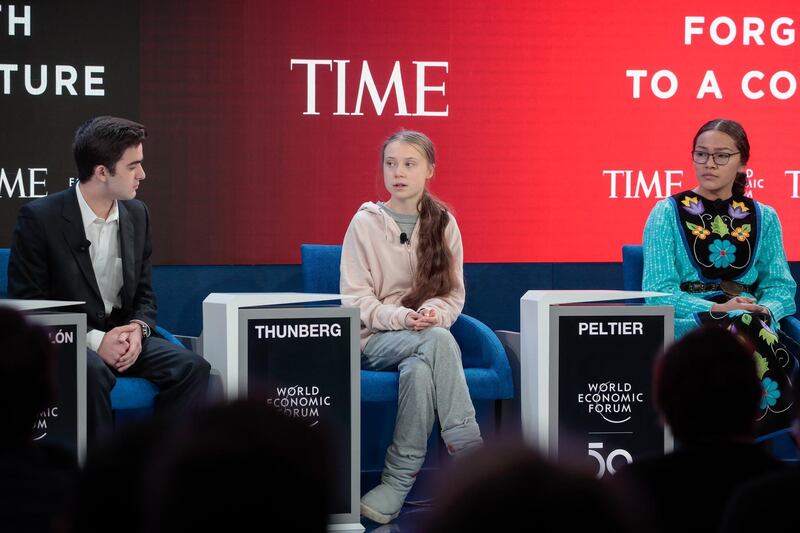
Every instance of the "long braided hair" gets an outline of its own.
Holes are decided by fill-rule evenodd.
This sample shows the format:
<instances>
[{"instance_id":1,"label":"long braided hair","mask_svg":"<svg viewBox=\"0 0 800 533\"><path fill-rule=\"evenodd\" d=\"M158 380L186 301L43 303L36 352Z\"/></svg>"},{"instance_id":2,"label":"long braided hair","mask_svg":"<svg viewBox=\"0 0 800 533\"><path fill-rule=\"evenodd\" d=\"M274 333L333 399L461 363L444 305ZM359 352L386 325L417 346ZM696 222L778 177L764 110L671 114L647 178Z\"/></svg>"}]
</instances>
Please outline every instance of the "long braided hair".
<instances>
[{"instance_id":1,"label":"long braided hair","mask_svg":"<svg viewBox=\"0 0 800 533\"><path fill-rule=\"evenodd\" d=\"M438 199L425 189L418 203L419 225L417 251L417 267L410 292L402 299L402 305L409 308L416 309L428 299L450 293L455 285L452 254L445 241L445 230L450 219L449 210L446 204ZM382 144L381 157L383 163L386 148L390 143L398 141L412 145L426 158L429 165L435 165L435 151L433 143L425 134L414 131L403 130L393 134Z\"/></svg>"}]
</instances>

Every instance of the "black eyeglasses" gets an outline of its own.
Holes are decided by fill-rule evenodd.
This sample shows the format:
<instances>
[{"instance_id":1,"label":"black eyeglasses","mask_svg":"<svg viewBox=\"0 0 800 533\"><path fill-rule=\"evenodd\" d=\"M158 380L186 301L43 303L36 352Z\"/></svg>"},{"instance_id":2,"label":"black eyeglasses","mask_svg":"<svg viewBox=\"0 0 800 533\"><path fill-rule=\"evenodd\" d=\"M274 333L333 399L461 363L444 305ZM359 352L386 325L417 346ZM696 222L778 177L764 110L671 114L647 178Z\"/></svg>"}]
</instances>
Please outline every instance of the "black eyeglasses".
<instances>
[{"instance_id":1,"label":"black eyeglasses","mask_svg":"<svg viewBox=\"0 0 800 533\"><path fill-rule=\"evenodd\" d=\"M741 153L739 152L735 152L729 153L725 152L715 153L711 153L699 150L694 150L692 153L693 161L698 164L706 164L710 156L712 158L715 164L722 166L727 164L732 156Z\"/></svg>"}]
</instances>

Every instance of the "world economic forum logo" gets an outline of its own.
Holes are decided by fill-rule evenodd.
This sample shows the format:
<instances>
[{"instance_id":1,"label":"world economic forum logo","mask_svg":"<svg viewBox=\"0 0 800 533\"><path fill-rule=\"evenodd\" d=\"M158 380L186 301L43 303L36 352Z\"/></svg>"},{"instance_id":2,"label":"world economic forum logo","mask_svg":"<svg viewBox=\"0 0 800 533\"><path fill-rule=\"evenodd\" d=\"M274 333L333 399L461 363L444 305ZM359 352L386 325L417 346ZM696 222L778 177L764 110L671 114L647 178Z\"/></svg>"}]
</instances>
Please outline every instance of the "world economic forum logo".
<instances>
[{"instance_id":1,"label":"world economic forum logo","mask_svg":"<svg viewBox=\"0 0 800 533\"><path fill-rule=\"evenodd\" d=\"M644 392L635 392L631 383L598 382L589 382L585 393L579 393L577 398L578 404L585 405L589 413L596 413L606 421L615 424L621 424L631 420L634 406L644 403Z\"/></svg>"},{"instance_id":2,"label":"world economic forum logo","mask_svg":"<svg viewBox=\"0 0 800 533\"><path fill-rule=\"evenodd\" d=\"M48 421L53 422L59 415L59 406L53 406L39 413L33 427L33 440L36 441L43 439L47 435L48 429Z\"/></svg>"},{"instance_id":3,"label":"world economic forum logo","mask_svg":"<svg viewBox=\"0 0 800 533\"><path fill-rule=\"evenodd\" d=\"M275 387L275 397L267 398L267 404L273 406L285 415L306 421L310 427L316 426L319 422L321 412L332 406L331 396L323 393L318 385L296 385L289 387Z\"/></svg>"}]
</instances>

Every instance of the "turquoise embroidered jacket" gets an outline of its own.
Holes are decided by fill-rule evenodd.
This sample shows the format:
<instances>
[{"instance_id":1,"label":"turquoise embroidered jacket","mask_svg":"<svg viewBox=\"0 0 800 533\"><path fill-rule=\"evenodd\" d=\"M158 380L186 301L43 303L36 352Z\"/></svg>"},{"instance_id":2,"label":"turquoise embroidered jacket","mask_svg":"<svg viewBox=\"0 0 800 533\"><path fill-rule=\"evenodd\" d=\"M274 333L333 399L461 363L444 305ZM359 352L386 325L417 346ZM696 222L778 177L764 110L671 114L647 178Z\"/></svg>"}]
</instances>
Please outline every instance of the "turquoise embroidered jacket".
<instances>
[{"instance_id":1,"label":"turquoise embroidered jacket","mask_svg":"<svg viewBox=\"0 0 800 533\"><path fill-rule=\"evenodd\" d=\"M648 298L646 303L654 305L672 305L675 310L675 335L677 339L700 324L694 313L709 311L715 303L706 299L720 293L714 292L692 294L681 291L680 284L684 282L703 280L687 248L688 244L682 235L675 201L667 197L655 205L648 218L643 235L644 268L642 290L668 293L669 296ZM755 254L751 261L756 261L740 276L732 279L747 285L756 285L755 294L743 294L755 298L759 304L767 307L773 316L775 329L779 328L777 321L796 312L794 297L797 285L791 275L784 252L781 226L775 209L757 202L759 217L758 243L754 246Z\"/></svg>"}]
</instances>

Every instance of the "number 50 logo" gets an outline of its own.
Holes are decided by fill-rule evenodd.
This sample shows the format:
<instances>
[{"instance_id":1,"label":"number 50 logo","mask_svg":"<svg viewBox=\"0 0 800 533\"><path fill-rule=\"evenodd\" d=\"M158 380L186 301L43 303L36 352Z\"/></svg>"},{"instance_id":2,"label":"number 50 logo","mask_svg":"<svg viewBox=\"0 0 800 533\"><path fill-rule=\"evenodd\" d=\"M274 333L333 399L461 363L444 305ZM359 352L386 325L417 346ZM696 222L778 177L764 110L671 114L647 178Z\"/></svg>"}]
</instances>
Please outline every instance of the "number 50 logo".
<instances>
[{"instance_id":1,"label":"number 50 logo","mask_svg":"<svg viewBox=\"0 0 800 533\"><path fill-rule=\"evenodd\" d=\"M596 475L597 479L602 478L607 471L611 474L615 473L617 469L614 466L613 462L618 457L622 457L626 460L626 464L632 463L632 457L629 452L623 449L616 449L612 451L604 458L602 454L595 450L603 450L603 442L588 442L588 455L596 459L598 463L598 470Z\"/></svg>"}]
</instances>

